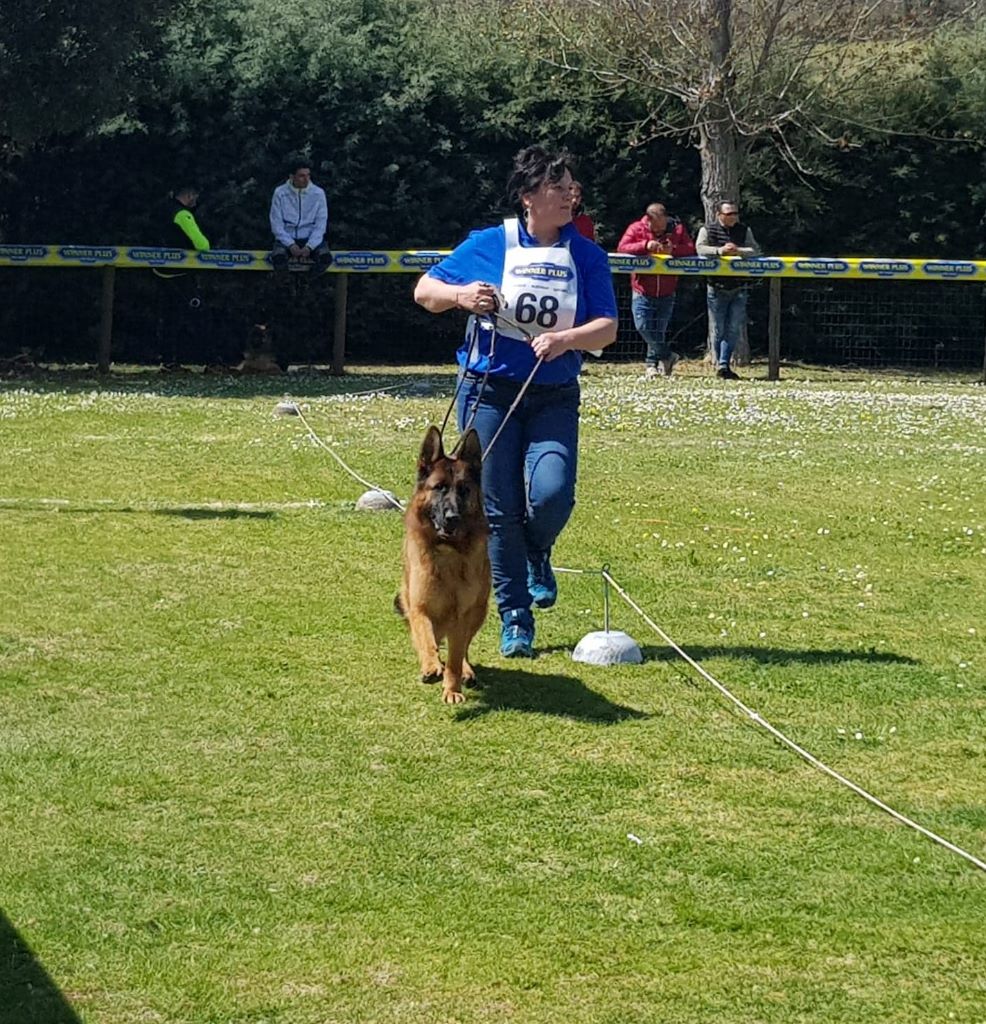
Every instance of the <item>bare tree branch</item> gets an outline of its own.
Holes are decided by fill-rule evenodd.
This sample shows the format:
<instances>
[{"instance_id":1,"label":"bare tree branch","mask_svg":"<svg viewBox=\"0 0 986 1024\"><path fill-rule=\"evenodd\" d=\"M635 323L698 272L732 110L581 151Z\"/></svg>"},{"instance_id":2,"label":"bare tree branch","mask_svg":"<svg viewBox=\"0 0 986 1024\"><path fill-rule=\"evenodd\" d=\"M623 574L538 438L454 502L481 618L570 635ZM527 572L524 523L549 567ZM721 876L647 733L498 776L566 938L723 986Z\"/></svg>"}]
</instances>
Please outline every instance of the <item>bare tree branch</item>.
<instances>
[{"instance_id":1,"label":"bare tree branch","mask_svg":"<svg viewBox=\"0 0 986 1024\"><path fill-rule=\"evenodd\" d=\"M905 0L574 0L501 0L507 16L541 28L539 58L568 73L593 76L604 88L631 86L650 96L649 109L631 134L640 144L659 135L686 138L700 149L703 163L703 199L711 207L709 189L736 195L741 164L754 147L773 145L785 163L806 182L811 173L794 142L800 133L846 149L850 133L913 133L899 111L874 108L861 118L858 98L896 75L906 74L938 32L982 16L983 0L934 0L918 8ZM914 95L918 111L934 102L932 81ZM950 137L945 131L932 137L945 141ZM669 101L678 115L664 111Z\"/></svg>"}]
</instances>

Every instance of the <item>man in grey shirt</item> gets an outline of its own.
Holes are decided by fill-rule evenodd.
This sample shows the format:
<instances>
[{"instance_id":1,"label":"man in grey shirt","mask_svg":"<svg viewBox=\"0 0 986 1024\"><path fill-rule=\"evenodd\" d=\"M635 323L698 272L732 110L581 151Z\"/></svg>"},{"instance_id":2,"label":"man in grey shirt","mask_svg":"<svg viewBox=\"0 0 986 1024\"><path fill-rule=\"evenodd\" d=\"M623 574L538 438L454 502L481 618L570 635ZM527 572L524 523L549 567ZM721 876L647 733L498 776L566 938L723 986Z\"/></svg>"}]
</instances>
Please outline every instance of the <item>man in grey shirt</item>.
<instances>
[{"instance_id":1,"label":"man in grey shirt","mask_svg":"<svg viewBox=\"0 0 986 1024\"><path fill-rule=\"evenodd\" d=\"M732 354L741 337L746 320L748 291L745 284L734 286L717 277L710 278L707 288L707 306L713 333L713 350L717 377L734 381L740 378L730 367ZM738 205L729 199L717 202L715 220L702 226L696 240L696 251L699 256L714 257L759 256L761 251L751 229L740 222Z\"/></svg>"}]
</instances>

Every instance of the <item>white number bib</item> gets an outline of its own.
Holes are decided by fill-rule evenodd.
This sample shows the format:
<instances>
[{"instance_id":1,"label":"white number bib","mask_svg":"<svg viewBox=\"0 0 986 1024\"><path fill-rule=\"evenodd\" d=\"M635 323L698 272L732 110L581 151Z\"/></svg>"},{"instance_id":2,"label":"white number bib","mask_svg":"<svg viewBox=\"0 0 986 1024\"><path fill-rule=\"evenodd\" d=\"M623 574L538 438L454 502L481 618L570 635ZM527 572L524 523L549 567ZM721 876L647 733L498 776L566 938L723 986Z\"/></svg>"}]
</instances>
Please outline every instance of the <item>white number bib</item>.
<instances>
[{"instance_id":1,"label":"white number bib","mask_svg":"<svg viewBox=\"0 0 986 1024\"><path fill-rule=\"evenodd\" d=\"M503 312L535 336L545 332L565 330L574 326L578 296L577 270L567 243L561 246L541 247L525 247L520 244L518 219L511 218L504 221L506 247L500 293L504 303ZM500 321L497 325L497 334L522 341L528 340L519 331Z\"/></svg>"}]
</instances>

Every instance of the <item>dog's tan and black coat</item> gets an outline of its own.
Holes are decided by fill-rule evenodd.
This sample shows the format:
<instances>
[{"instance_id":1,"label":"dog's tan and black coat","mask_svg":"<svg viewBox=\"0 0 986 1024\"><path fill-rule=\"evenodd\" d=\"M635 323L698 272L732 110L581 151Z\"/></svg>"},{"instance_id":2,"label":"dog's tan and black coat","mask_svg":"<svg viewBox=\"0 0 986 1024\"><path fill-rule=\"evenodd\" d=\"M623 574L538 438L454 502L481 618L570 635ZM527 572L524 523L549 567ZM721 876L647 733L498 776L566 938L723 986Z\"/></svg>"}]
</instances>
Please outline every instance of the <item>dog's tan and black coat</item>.
<instances>
[{"instance_id":1,"label":"dog's tan and black coat","mask_svg":"<svg viewBox=\"0 0 986 1024\"><path fill-rule=\"evenodd\" d=\"M446 455L439 429L431 426L424 439L418 461L417 483L405 515L403 580L396 604L408 623L423 682L442 680L442 700L447 703L463 702L462 685L475 683L475 674L468 660L468 646L486 618L491 584L491 572L488 551L488 528L481 489L482 451L477 433L472 429L464 435L454 455ZM443 666L438 651L443 640L447 640L447 656Z\"/></svg>"}]
</instances>

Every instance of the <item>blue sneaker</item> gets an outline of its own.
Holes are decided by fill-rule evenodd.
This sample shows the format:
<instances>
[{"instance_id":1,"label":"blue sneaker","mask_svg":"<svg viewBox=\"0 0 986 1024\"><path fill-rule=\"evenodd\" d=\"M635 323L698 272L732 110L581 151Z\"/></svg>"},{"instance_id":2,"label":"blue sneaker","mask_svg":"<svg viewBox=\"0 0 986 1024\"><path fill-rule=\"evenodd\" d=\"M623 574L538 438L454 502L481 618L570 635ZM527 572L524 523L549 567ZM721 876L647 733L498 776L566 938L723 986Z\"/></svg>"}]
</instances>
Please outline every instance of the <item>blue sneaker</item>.
<instances>
[{"instance_id":1,"label":"blue sneaker","mask_svg":"<svg viewBox=\"0 0 986 1024\"><path fill-rule=\"evenodd\" d=\"M503 617L501 629L500 654L508 658L521 657L530 658L534 657L533 647L535 630L533 617L528 609L519 609L505 613Z\"/></svg>"},{"instance_id":2,"label":"blue sneaker","mask_svg":"<svg viewBox=\"0 0 986 1024\"><path fill-rule=\"evenodd\" d=\"M550 551L529 551L527 561L527 586L533 602L538 607L544 609L552 607L556 603L558 590L556 578L550 563Z\"/></svg>"}]
</instances>

